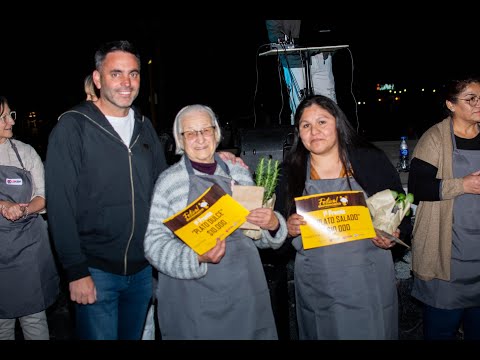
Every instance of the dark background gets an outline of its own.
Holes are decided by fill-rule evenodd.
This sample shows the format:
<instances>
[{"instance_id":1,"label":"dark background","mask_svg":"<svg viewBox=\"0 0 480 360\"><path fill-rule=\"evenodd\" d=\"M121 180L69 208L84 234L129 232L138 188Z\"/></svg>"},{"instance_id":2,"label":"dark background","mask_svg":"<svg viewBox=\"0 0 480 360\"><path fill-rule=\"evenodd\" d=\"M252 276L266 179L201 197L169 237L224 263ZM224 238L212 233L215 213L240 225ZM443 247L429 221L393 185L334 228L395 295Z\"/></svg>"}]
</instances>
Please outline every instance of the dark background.
<instances>
[{"instance_id":1,"label":"dark background","mask_svg":"<svg viewBox=\"0 0 480 360\"><path fill-rule=\"evenodd\" d=\"M154 122L159 133L169 132L176 112L189 103L203 103L213 107L225 128L271 128L289 125L288 99L281 85L276 58L257 56L261 45L268 42L264 22L265 18L300 18L317 28L332 29L328 39L318 39L320 45L349 44L349 50L338 51L334 56L334 68L338 102L347 113L353 125L372 140L398 140L401 135L417 138L428 126L441 119L441 103L433 89L440 89L445 80L478 72L478 5L470 2L455 2L420 9L417 3L393 2L380 6L352 6L342 2L333 10L323 2L298 2L287 5L288 15L275 12L286 5L280 3L268 4L258 2L257 6L271 6L267 16L251 4L224 2L212 9L203 2L193 9L191 3L119 2L106 5L102 2L56 2L55 6L45 1L35 5L18 2L14 8L11 2L0 5L0 94L5 95L18 113L15 136L31 144L44 157L48 134L61 113L85 98L82 79L93 70L93 51L104 41L127 39L137 44L142 56L142 89L136 103ZM59 316L50 330L54 339L69 338L70 324L64 319L68 313L61 308L49 316ZM375 90L378 83L392 83L399 89L407 89L398 102L391 97ZM414 339L418 332L418 313L413 312L413 325L400 322L401 338ZM36 111L38 121L36 129L28 128L27 115ZM406 305L403 299L401 320L405 320ZM156 104L149 101L152 94L158 95ZM278 288L272 290L272 297L278 296ZM301 9L300 14L293 14L292 9ZM269 276L268 270L275 271L274 267L264 267ZM406 296L410 289L399 292ZM148 59L153 59L153 65L148 65Z\"/></svg>"},{"instance_id":2,"label":"dark background","mask_svg":"<svg viewBox=\"0 0 480 360\"><path fill-rule=\"evenodd\" d=\"M256 11L232 4L215 10L225 12L225 16L214 16L208 10L182 9L157 14L151 8L134 3L129 6L112 5L110 10L100 12L90 4L70 9L56 9L62 16L53 16L45 6L37 13L32 9L26 14L7 9L2 15L2 38L0 94L7 96L18 115L15 135L41 147L60 114L84 99L83 79L93 68L93 54L100 43L111 40L128 39L136 44L142 56L142 89L136 103L153 121L159 132L169 132L176 112L183 106L193 103L207 104L216 111L223 126L234 128L280 127L289 125L288 99L281 82L277 59L273 56L259 57L257 53L265 51L268 40L264 22L267 17L280 18L276 13L258 15ZM372 140L397 140L403 134L416 139L428 127L441 119L441 104L435 92L448 79L477 71L478 35L477 21L469 4L460 17L448 9L422 10L405 7L394 8L360 9L327 10L322 6L311 10L327 15L307 18L294 14L312 29L330 29L331 33L318 36L318 45L348 44L350 49L337 51L333 57L338 103L344 109L353 125ZM387 95L380 106L378 102L379 93L375 90L378 83L393 83L399 89L407 89L398 103ZM36 112L39 127L34 134L27 134L26 118L31 110ZM359 100L366 105L355 105ZM152 97L156 97L156 103L151 102Z\"/></svg>"}]
</instances>

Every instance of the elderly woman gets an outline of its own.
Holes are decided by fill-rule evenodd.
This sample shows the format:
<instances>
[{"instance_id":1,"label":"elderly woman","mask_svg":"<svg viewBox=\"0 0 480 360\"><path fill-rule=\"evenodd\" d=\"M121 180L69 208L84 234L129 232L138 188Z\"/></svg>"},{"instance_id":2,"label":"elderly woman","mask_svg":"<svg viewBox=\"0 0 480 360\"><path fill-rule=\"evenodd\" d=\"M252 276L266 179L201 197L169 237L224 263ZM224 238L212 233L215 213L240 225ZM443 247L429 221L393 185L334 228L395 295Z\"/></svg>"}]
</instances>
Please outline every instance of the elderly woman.
<instances>
[{"instance_id":1,"label":"elderly woman","mask_svg":"<svg viewBox=\"0 0 480 360\"><path fill-rule=\"evenodd\" d=\"M18 317L25 340L49 340L49 331L45 309L55 302L59 289L59 280L53 255L50 246L46 222L38 213L44 212L45 204L44 170L41 158L30 145L12 139L16 116L16 112L11 110L5 97L0 95L0 263L0 340L13 340L15 336L15 324Z\"/></svg>"},{"instance_id":2,"label":"elderly woman","mask_svg":"<svg viewBox=\"0 0 480 360\"><path fill-rule=\"evenodd\" d=\"M209 107L202 105L189 105L180 110L175 119L173 129L178 154L185 153L179 161L161 174L156 183L145 240L145 256L159 272L158 284L156 294L158 301L158 318L163 339L278 339L267 284L257 248L279 248L287 236L286 222L280 214L266 208L253 209L247 217L249 222L261 227L263 237L255 242L243 234L241 230L236 230L223 241L217 240L216 246L202 255L198 255L161 222L182 210L213 184L219 184L227 194L231 194L231 184L254 185L250 172L239 164L233 164L229 161L224 162L215 152L221 138L220 128L215 114Z\"/></svg>"}]
</instances>

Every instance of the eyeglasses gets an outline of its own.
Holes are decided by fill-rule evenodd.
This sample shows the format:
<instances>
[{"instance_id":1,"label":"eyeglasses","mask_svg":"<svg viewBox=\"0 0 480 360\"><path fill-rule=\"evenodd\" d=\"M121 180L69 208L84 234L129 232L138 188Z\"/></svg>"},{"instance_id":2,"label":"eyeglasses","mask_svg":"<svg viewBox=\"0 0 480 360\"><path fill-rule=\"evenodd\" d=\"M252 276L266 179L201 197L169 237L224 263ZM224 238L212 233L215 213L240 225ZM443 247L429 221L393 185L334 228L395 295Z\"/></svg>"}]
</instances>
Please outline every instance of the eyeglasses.
<instances>
[{"instance_id":1,"label":"eyeglasses","mask_svg":"<svg viewBox=\"0 0 480 360\"><path fill-rule=\"evenodd\" d=\"M0 117L0 121L2 122L6 122L6 118L9 117L14 121L16 120L16 111L12 111L8 114L6 114Z\"/></svg>"},{"instance_id":2,"label":"eyeglasses","mask_svg":"<svg viewBox=\"0 0 480 360\"><path fill-rule=\"evenodd\" d=\"M215 126L210 126L199 130L191 130L182 132L181 135L184 136L187 140L191 141L197 138L198 134L200 134L204 136L205 137L212 137L214 134Z\"/></svg>"},{"instance_id":3,"label":"eyeglasses","mask_svg":"<svg viewBox=\"0 0 480 360\"><path fill-rule=\"evenodd\" d=\"M475 95L469 98L463 99L459 98L459 100L461 100L465 101L472 107L478 106L477 105L480 99L478 96Z\"/></svg>"}]
</instances>

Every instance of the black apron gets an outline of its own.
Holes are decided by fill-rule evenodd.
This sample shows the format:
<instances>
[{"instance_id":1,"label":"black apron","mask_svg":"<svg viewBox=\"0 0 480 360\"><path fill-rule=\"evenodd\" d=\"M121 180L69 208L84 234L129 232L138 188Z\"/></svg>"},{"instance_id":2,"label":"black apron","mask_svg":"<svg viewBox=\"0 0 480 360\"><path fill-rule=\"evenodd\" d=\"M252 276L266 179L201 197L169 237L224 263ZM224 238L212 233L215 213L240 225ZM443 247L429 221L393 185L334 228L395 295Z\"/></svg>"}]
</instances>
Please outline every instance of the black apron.
<instances>
[{"instance_id":1,"label":"black apron","mask_svg":"<svg viewBox=\"0 0 480 360\"><path fill-rule=\"evenodd\" d=\"M360 240L305 250L303 248L301 235L292 240L297 251L294 274L296 299L297 318L299 331L299 340L331 340L398 339L398 301L393 261L391 252L375 246L370 239ZM308 164L304 195L310 195L328 192L350 190L346 178L315 180L310 180L310 164ZM350 176L351 190L362 190L354 178Z\"/></svg>"},{"instance_id":2,"label":"black apron","mask_svg":"<svg viewBox=\"0 0 480 360\"><path fill-rule=\"evenodd\" d=\"M464 194L454 198L453 215L450 281L435 279L427 281L415 278L412 293L414 297L431 306L443 309L455 309L480 306L480 223L478 219L480 212L480 196L475 194ZM457 148L452 123L451 128L453 151L453 178L460 178L480 169L480 150L462 150Z\"/></svg>"},{"instance_id":3,"label":"black apron","mask_svg":"<svg viewBox=\"0 0 480 360\"><path fill-rule=\"evenodd\" d=\"M159 315L159 323L163 339L243 340L277 340L277 334L268 287L258 250L251 239L245 236L241 230L237 230L226 239L226 252L219 264L208 263L208 272L203 278L190 280L176 279L159 272L157 292ZM227 193L231 195L231 178L218 175L195 175L190 160L184 155L186 165L190 178L190 187L188 203L192 202L209 187L216 183ZM215 156L218 165L229 175L228 167L219 157Z\"/></svg>"},{"instance_id":4,"label":"black apron","mask_svg":"<svg viewBox=\"0 0 480 360\"><path fill-rule=\"evenodd\" d=\"M56 300L59 289L59 280L49 241L47 225L43 218L37 214L30 214L25 219L21 218L13 222L1 216L0 217L0 318L14 318L36 313L46 309ZM15 145L10 142L23 169L12 166L0 166L0 199L20 203L26 203L30 202L33 191L31 175L24 167Z\"/></svg>"}]
</instances>

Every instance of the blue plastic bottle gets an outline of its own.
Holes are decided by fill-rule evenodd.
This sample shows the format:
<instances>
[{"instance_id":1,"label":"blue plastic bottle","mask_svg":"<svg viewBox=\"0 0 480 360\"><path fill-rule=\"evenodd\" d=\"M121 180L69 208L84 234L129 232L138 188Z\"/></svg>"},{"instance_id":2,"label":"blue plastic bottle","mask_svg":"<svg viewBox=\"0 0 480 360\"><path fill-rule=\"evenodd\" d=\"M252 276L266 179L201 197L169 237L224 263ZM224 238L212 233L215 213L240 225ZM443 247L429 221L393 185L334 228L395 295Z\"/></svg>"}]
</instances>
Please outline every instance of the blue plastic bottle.
<instances>
[{"instance_id":1,"label":"blue plastic bottle","mask_svg":"<svg viewBox=\"0 0 480 360\"><path fill-rule=\"evenodd\" d=\"M400 154L399 160L398 171L403 172L408 172L409 170L410 163L409 162L409 154L408 145L406 140L406 136L402 136L401 138L400 145L400 149L399 156Z\"/></svg>"}]
</instances>

